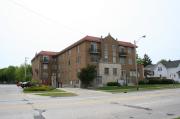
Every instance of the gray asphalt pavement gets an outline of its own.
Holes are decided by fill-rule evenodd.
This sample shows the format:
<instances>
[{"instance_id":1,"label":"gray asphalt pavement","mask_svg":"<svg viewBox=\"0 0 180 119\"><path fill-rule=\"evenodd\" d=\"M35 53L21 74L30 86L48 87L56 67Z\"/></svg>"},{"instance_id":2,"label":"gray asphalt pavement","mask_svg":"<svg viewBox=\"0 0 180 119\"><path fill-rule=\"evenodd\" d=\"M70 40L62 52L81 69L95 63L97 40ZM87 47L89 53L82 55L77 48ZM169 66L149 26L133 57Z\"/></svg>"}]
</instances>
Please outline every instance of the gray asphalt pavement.
<instances>
[{"instance_id":1,"label":"gray asphalt pavement","mask_svg":"<svg viewBox=\"0 0 180 119\"><path fill-rule=\"evenodd\" d=\"M87 90L76 88L64 88L64 90L76 93L78 94L78 96L72 97L59 97L55 98L49 97L44 97L30 94L26 94L22 93L22 89L14 85L0 85L0 119L172 119L176 117L180 116L180 89L173 89L153 91L140 92L124 93L114 94L97 91Z\"/></svg>"}]
</instances>

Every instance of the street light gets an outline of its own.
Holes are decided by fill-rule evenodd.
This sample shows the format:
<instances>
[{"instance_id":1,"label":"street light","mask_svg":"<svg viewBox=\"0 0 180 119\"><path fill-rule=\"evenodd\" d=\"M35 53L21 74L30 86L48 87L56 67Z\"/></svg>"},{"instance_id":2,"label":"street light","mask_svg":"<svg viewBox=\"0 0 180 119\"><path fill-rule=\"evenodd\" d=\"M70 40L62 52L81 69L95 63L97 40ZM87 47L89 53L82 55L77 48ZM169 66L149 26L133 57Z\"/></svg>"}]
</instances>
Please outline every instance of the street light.
<instances>
[{"instance_id":1,"label":"street light","mask_svg":"<svg viewBox=\"0 0 180 119\"><path fill-rule=\"evenodd\" d=\"M139 83L138 80L139 82L138 78L137 65L137 54L136 47L136 43L143 38L146 38L146 35L141 36L138 40L134 40L135 52L135 74L136 82L137 90L139 90Z\"/></svg>"},{"instance_id":2,"label":"street light","mask_svg":"<svg viewBox=\"0 0 180 119\"><path fill-rule=\"evenodd\" d=\"M25 80L26 78L26 74L27 76L26 70L26 66L28 57L25 57Z\"/></svg>"}]
</instances>

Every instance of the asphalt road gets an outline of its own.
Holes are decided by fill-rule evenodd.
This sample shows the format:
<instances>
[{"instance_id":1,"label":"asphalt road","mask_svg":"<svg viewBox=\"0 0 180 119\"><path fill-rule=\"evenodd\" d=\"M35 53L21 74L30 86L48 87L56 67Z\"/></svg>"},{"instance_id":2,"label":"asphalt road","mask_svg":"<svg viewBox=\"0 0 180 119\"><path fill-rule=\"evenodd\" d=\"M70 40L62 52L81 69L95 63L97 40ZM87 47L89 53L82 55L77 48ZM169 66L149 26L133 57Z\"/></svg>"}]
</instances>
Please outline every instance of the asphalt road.
<instances>
[{"instance_id":1,"label":"asphalt road","mask_svg":"<svg viewBox=\"0 0 180 119\"><path fill-rule=\"evenodd\" d=\"M0 119L172 119L176 117L180 116L180 89L173 89L154 91L138 92L126 93L114 94L96 91L92 91L75 88L65 88L65 90L77 93L80 96L70 97L61 97L55 98L38 96L30 94L26 94L22 93L22 89L14 85L0 85Z\"/></svg>"}]
</instances>

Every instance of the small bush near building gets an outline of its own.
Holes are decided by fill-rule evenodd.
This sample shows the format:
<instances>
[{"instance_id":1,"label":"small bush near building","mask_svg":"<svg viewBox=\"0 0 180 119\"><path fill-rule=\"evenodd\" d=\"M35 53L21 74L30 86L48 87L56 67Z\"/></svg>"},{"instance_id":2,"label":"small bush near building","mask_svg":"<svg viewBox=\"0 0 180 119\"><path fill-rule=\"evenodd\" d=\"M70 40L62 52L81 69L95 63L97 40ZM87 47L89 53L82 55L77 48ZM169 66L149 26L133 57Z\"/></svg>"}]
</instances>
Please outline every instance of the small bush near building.
<instances>
[{"instance_id":1,"label":"small bush near building","mask_svg":"<svg viewBox=\"0 0 180 119\"><path fill-rule=\"evenodd\" d=\"M107 86L119 86L121 85L117 82L109 82L108 81Z\"/></svg>"},{"instance_id":2,"label":"small bush near building","mask_svg":"<svg viewBox=\"0 0 180 119\"><path fill-rule=\"evenodd\" d=\"M140 80L139 83L141 85L148 84L148 80L144 79L145 80Z\"/></svg>"},{"instance_id":3,"label":"small bush near building","mask_svg":"<svg viewBox=\"0 0 180 119\"><path fill-rule=\"evenodd\" d=\"M25 93L26 92L31 91L50 91L54 89L55 89L55 88L48 86L43 85L41 86L35 86L24 88Z\"/></svg>"}]
</instances>

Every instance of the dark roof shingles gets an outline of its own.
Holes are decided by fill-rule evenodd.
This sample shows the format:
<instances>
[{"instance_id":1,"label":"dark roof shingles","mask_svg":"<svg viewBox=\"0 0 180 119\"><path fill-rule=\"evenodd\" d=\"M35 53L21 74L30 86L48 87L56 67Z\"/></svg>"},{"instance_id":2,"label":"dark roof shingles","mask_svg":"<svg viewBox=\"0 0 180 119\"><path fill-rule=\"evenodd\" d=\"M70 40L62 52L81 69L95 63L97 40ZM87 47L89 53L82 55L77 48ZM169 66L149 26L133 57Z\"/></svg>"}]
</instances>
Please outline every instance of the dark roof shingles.
<instances>
[{"instance_id":1,"label":"dark roof shingles","mask_svg":"<svg viewBox=\"0 0 180 119\"><path fill-rule=\"evenodd\" d=\"M163 61L161 62L165 67L170 68L178 67L179 63L180 65L180 60L175 60L173 61Z\"/></svg>"}]
</instances>

